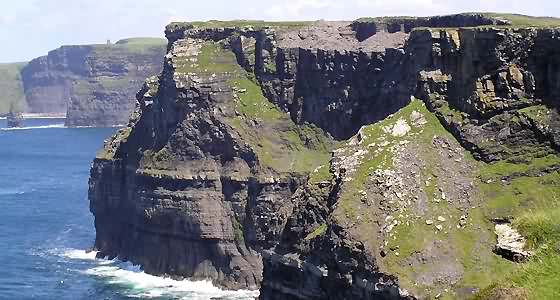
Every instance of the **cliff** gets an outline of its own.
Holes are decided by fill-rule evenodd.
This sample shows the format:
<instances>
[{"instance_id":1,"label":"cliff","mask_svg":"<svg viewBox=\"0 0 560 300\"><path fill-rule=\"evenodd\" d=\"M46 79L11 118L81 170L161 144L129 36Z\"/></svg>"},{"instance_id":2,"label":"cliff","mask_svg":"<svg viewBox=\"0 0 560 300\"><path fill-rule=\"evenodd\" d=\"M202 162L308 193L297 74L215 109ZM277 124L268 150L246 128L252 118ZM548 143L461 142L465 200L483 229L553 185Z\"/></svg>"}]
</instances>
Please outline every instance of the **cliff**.
<instances>
[{"instance_id":1,"label":"cliff","mask_svg":"<svg viewBox=\"0 0 560 300\"><path fill-rule=\"evenodd\" d=\"M199 23L172 23L165 29L169 44L162 74L148 79L137 95L138 103L128 125L109 140L95 158L91 172L89 198L97 232L95 244L100 256L129 260L153 274L213 280L216 284L235 289L260 287L261 299L393 299L458 298L526 295L536 299L554 293L554 283L535 288L531 284L545 278L558 278L558 253L551 250L560 236L557 223L560 174L558 114L558 29L516 27L517 19L485 14L464 14L443 17L374 19L349 22L279 23L242 21ZM517 248L495 238L511 228ZM544 234L535 233L548 225Z\"/></svg>"},{"instance_id":2,"label":"cliff","mask_svg":"<svg viewBox=\"0 0 560 300\"><path fill-rule=\"evenodd\" d=\"M4 64L0 64L0 115L4 115L8 113L11 107L13 107L20 111L26 109L26 103L23 89L23 85L20 73L22 68L24 67L26 63L8 63Z\"/></svg>"},{"instance_id":3,"label":"cliff","mask_svg":"<svg viewBox=\"0 0 560 300\"><path fill-rule=\"evenodd\" d=\"M134 108L134 95L141 86L145 78L160 73L162 64L162 58L165 53L165 44L162 39L143 38L121 40L115 44L99 45L65 46L52 51L46 56L32 60L21 72L23 84L29 112L34 113L67 113L67 126L109 126L126 123L130 113Z\"/></svg>"}]
</instances>

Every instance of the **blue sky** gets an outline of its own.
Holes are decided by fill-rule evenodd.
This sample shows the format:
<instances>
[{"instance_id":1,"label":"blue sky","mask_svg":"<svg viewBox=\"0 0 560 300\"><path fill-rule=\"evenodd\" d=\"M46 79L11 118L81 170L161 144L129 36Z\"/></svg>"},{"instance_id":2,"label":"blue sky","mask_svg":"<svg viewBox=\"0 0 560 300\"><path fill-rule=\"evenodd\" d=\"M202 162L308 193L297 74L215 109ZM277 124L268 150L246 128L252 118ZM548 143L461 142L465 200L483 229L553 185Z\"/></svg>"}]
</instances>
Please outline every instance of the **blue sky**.
<instances>
[{"instance_id":1,"label":"blue sky","mask_svg":"<svg viewBox=\"0 0 560 300\"><path fill-rule=\"evenodd\" d=\"M222 0L33 0L4 0L0 14L0 62L25 61L45 54L61 45L91 43L102 43L108 39L115 41L121 38L137 36L163 36L164 26L171 21L179 21L220 19L314 20L318 19L339 20L350 20L365 16L402 15L424 15L443 14L470 11L489 11L512 12L534 15L560 16L560 1L556 0L469 0L324 0L277 0L273 1L255 0L228 1Z\"/></svg>"}]
</instances>

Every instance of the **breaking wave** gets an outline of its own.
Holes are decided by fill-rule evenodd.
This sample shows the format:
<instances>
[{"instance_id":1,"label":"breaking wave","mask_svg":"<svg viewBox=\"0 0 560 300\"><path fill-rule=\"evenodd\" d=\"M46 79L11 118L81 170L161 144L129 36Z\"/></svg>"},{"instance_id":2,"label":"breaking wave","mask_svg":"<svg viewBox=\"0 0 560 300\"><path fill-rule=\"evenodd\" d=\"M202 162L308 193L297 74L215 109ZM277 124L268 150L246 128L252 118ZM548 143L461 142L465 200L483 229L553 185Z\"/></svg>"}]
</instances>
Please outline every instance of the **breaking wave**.
<instances>
[{"instance_id":1,"label":"breaking wave","mask_svg":"<svg viewBox=\"0 0 560 300\"><path fill-rule=\"evenodd\" d=\"M66 258L75 260L92 261L96 263L93 266L81 272L88 275L102 280L108 284L115 286L123 290L123 293L130 297L139 298L163 298L191 300L206 300L213 299L236 300L255 299L259 295L258 291L241 290L239 291L225 291L215 286L209 281L174 280L174 279L155 276L147 274L141 270L139 266L135 266L129 263L124 263L117 260L112 260L96 259L97 252L74 249L65 249L60 255Z\"/></svg>"},{"instance_id":2,"label":"breaking wave","mask_svg":"<svg viewBox=\"0 0 560 300\"><path fill-rule=\"evenodd\" d=\"M11 128L0 128L0 130L4 131L23 130L40 129L59 128L65 128L65 126L62 122L61 124L55 124L40 126L21 127Z\"/></svg>"}]
</instances>

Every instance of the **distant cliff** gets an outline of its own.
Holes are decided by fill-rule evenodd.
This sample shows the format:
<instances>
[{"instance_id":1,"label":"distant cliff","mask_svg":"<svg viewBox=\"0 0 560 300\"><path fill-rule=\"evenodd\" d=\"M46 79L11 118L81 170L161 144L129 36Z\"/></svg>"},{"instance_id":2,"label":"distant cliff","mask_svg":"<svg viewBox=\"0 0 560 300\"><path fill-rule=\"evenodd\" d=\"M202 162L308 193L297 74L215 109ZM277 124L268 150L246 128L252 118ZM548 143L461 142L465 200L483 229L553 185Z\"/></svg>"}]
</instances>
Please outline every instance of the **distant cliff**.
<instances>
[{"instance_id":1,"label":"distant cliff","mask_svg":"<svg viewBox=\"0 0 560 300\"><path fill-rule=\"evenodd\" d=\"M23 88L23 83L21 77L21 70L27 63L4 63L0 65L0 115L7 114L12 106L17 110L22 111L26 110L26 103Z\"/></svg>"},{"instance_id":2,"label":"distant cliff","mask_svg":"<svg viewBox=\"0 0 560 300\"><path fill-rule=\"evenodd\" d=\"M147 273L205 279L228 288L260 288L260 299L395 299L468 298L474 295L532 295L537 300L541 294L528 286L552 274L529 271L553 269L559 260L560 246L557 218L560 189L560 117L558 113L560 49L559 30L546 28L554 20L513 15L464 14L440 17L363 19L353 22L278 22L244 21L169 24L166 29L168 48L162 73L148 79L137 95L138 102L127 126L108 140L93 162L89 184L90 211L94 213L98 256L116 257L142 265ZM515 240L523 255L504 255L504 246L497 245L495 228L505 224L521 232ZM510 260L525 261L531 252L540 259L527 261L528 267ZM533 232L544 225L550 227L544 237ZM526 22L536 22L530 29Z\"/></svg>"},{"instance_id":3,"label":"distant cliff","mask_svg":"<svg viewBox=\"0 0 560 300\"><path fill-rule=\"evenodd\" d=\"M46 56L40 57L30 62L20 71L29 113L67 113L67 126L109 126L126 123L128 116L134 107L134 95L141 86L145 78L160 73L162 66L162 58L165 53L165 43L163 39L149 38L137 38L118 41L116 44L98 45L64 46L51 52Z\"/></svg>"}]
</instances>

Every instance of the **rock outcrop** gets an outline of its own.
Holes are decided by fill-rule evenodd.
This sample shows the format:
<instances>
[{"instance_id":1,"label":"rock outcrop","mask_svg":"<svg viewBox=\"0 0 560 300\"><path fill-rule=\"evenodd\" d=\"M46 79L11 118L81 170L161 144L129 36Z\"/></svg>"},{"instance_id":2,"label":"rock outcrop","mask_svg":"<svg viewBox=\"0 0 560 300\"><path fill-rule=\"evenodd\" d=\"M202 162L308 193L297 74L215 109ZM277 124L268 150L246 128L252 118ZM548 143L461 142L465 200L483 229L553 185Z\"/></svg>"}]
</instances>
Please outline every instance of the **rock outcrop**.
<instances>
[{"instance_id":1,"label":"rock outcrop","mask_svg":"<svg viewBox=\"0 0 560 300\"><path fill-rule=\"evenodd\" d=\"M117 257L140 264L150 273L212 280L229 288L259 288L262 277L261 251L275 246L292 208L288 199L301 183L304 175L328 157L328 139L316 128L295 125L263 97L258 86L248 78L232 51L223 48L235 34L251 36L255 31L192 30L175 39L169 27L169 49L162 74L149 80L138 95L138 108L130 124L112 139L94 161L90 182L91 210L96 217L96 247L102 256Z\"/></svg>"},{"instance_id":2,"label":"rock outcrop","mask_svg":"<svg viewBox=\"0 0 560 300\"><path fill-rule=\"evenodd\" d=\"M444 17L347 22L287 23L246 22L172 23L165 29L169 42L162 74L148 79L137 96L138 104L127 127L108 140L94 161L91 172L89 198L97 232L95 247L101 256L116 257L142 265L148 273L210 280L232 289L260 287L261 299L404 299L449 297L465 298L489 282L471 280L505 266L492 252L496 243L489 210L503 217L533 200L530 196L513 204L500 199L489 205L500 191L509 191L509 183L521 177L532 180L541 176L557 176L560 160L557 155L559 140L558 91L559 31L550 29L522 29L487 26L508 24L505 20L470 14ZM505 164L519 164L512 173L499 168ZM555 178L539 181L535 186L556 184ZM513 198L524 193L515 189Z\"/></svg>"},{"instance_id":3,"label":"rock outcrop","mask_svg":"<svg viewBox=\"0 0 560 300\"><path fill-rule=\"evenodd\" d=\"M101 45L66 46L50 51L48 55L32 60L22 71L22 79L29 112L34 113L67 113L67 126L110 126L126 123L129 116L135 105L134 96L142 84L145 78L160 73L162 66L162 58L165 52L165 44L163 40L157 39L130 39L120 41L115 44Z\"/></svg>"}]
</instances>

